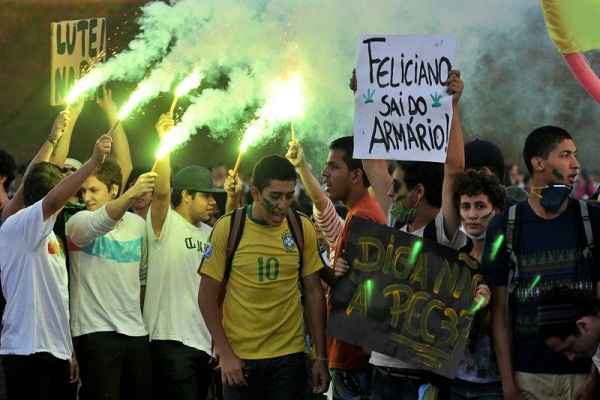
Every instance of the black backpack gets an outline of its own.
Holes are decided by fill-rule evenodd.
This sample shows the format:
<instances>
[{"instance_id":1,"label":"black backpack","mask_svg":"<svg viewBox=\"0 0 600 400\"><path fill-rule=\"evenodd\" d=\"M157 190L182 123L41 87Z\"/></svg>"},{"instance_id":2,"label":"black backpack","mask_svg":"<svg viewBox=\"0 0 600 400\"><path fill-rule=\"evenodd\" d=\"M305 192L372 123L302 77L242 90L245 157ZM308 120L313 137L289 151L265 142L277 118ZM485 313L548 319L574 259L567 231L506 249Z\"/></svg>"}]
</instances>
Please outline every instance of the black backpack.
<instances>
[{"instance_id":1,"label":"black backpack","mask_svg":"<svg viewBox=\"0 0 600 400\"><path fill-rule=\"evenodd\" d=\"M519 236L519 207L520 203L509 206L506 233L506 249L509 255L510 266L507 287L508 296L506 296L507 304L510 296L519 285L520 273L518 258L515 250L515 246L518 242ZM586 242L582 254L583 257L586 261L593 262L593 254L592 250L594 246L594 238L588 210L588 202L581 200L569 199L570 202L578 202L580 216L582 223Z\"/></svg>"}]
</instances>

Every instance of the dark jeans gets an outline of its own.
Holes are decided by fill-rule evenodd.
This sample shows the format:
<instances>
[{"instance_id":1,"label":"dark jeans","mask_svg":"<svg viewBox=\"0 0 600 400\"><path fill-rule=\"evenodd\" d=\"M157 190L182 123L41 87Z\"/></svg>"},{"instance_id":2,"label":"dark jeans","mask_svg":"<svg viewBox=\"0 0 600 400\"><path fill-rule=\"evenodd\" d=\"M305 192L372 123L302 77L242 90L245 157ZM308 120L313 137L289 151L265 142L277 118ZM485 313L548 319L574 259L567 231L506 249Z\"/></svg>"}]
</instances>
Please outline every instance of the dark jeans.
<instances>
[{"instance_id":1,"label":"dark jeans","mask_svg":"<svg viewBox=\"0 0 600 400\"><path fill-rule=\"evenodd\" d=\"M359 371L349 371L337 369L330 369L331 376L332 394L332 400L367 400L370 398L371 388L371 368Z\"/></svg>"},{"instance_id":2,"label":"dark jeans","mask_svg":"<svg viewBox=\"0 0 600 400\"><path fill-rule=\"evenodd\" d=\"M155 391L158 395L158 399L187 400L195 400L206 399L209 386L212 382L213 370L211 363L211 357L205 352L189 347L178 341L162 340L150 341L154 383L156 381Z\"/></svg>"},{"instance_id":3,"label":"dark jeans","mask_svg":"<svg viewBox=\"0 0 600 400\"><path fill-rule=\"evenodd\" d=\"M416 400L420 398L420 391L422 391L427 387L433 387L436 393L435 397L427 397L439 400L448 400L448 389L446 385L442 385L437 382L434 385L429 378L421 371L403 370L397 370L388 368L374 367L373 370L371 400Z\"/></svg>"},{"instance_id":4,"label":"dark jeans","mask_svg":"<svg viewBox=\"0 0 600 400\"><path fill-rule=\"evenodd\" d=\"M147 400L152 398L151 383L151 364L148 336L135 337L119 334L115 332L98 332L80 336L74 339L77 358L79 362L82 385L80 395L80 400L103 400L134 399Z\"/></svg>"},{"instance_id":5,"label":"dark jeans","mask_svg":"<svg viewBox=\"0 0 600 400\"><path fill-rule=\"evenodd\" d=\"M246 379L248 386L244 387L235 387L223 385L223 394L224 400L301 400L304 398L306 382L305 357L305 353L297 353L269 359L255 360L244 360Z\"/></svg>"},{"instance_id":6,"label":"dark jeans","mask_svg":"<svg viewBox=\"0 0 600 400\"><path fill-rule=\"evenodd\" d=\"M10 400L33 400L76 399L77 383L73 384L69 383L70 370L70 364L68 360L59 359L48 353L36 353L31 355L4 355L2 358L5 372L7 397Z\"/></svg>"},{"instance_id":7,"label":"dark jeans","mask_svg":"<svg viewBox=\"0 0 600 400\"><path fill-rule=\"evenodd\" d=\"M450 385L450 400L503 400L503 395L502 386L500 382L488 383L474 383L457 379Z\"/></svg>"}]
</instances>

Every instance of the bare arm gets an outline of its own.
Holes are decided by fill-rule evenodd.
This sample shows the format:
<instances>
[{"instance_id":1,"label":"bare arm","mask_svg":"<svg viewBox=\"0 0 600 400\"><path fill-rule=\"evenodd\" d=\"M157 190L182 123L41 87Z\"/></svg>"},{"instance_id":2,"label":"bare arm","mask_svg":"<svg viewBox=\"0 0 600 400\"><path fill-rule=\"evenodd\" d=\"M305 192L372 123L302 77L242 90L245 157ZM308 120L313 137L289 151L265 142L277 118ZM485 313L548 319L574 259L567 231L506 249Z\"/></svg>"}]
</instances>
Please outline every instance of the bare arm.
<instances>
[{"instance_id":1,"label":"bare arm","mask_svg":"<svg viewBox=\"0 0 600 400\"><path fill-rule=\"evenodd\" d=\"M515 381L512 363L512 336L510 330L510 322L506 307L507 291L506 287L495 287L493 291L492 325L494 348L501 376L503 390L505 397L512 398L508 395L518 393L518 388Z\"/></svg>"},{"instance_id":2,"label":"bare arm","mask_svg":"<svg viewBox=\"0 0 600 400\"><path fill-rule=\"evenodd\" d=\"M239 175L235 174L233 170L229 170L226 178L224 184L224 190L226 191L227 195L225 210L226 214L230 212L237 208L241 207L242 205L243 186L239 177Z\"/></svg>"},{"instance_id":3,"label":"bare arm","mask_svg":"<svg viewBox=\"0 0 600 400\"><path fill-rule=\"evenodd\" d=\"M308 308L309 324L310 332L315 344L317 357L322 359L326 358L325 331L325 305L324 296L318 272L303 278L303 288L306 307Z\"/></svg>"},{"instance_id":4,"label":"bare arm","mask_svg":"<svg viewBox=\"0 0 600 400\"><path fill-rule=\"evenodd\" d=\"M385 160L362 160L363 168L365 171L370 182L375 198L378 202L386 215L392 206L392 199L387 194L393 182L392 176L388 173L388 162Z\"/></svg>"},{"instance_id":5,"label":"bare arm","mask_svg":"<svg viewBox=\"0 0 600 400\"><path fill-rule=\"evenodd\" d=\"M25 179L29 174L32 167L40 162L47 162L49 161L56 143L59 141L65 126L68 122L68 113L63 111L59 115L55 120L55 121L48 139L44 142L34 157L29 164L19 187L16 192L14 197L10 200L2 210L1 220L3 221L21 209L25 207L23 193Z\"/></svg>"},{"instance_id":6,"label":"bare arm","mask_svg":"<svg viewBox=\"0 0 600 400\"><path fill-rule=\"evenodd\" d=\"M114 220L120 220L128 209L130 208L134 200L143 195L154 190L156 178L156 173L152 172L149 172L144 174L140 175L135 184L122 195L106 204L106 211L109 217Z\"/></svg>"},{"instance_id":7,"label":"bare arm","mask_svg":"<svg viewBox=\"0 0 600 400\"><path fill-rule=\"evenodd\" d=\"M318 393L322 393L326 391L329 385L329 375L326 364L326 359L325 318L325 306L324 295L319 277L319 272L303 277L303 285L304 295L310 333L316 348L316 359L312 369L313 392Z\"/></svg>"},{"instance_id":8,"label":"bare arm","mask_svg":"<svg viewBox=\"0 0 600 400\"><path fill-rule=\"evenodd\" d=\"M289 143L288 151L286 157L296 169L303 183L305 190L315 206L320 211L324 211L327 205L327 202L331 201L323 191L317 179L313 174L305 159L303 149L299 142L293 141Z\"/></svg>"},{"instance_id":9,"label":"bare arm","mask_svg":"<svg viewBox=\"0 0 600 400\"><path fill-rule=\"evenodd\" d=\"M461 80L459 71L451 71L447 83L448 89L448 93L453 95L453 107L454 111L451 126L447 156L444 168L444 176L442 196L442 210L444 218L444 226L446 235L450 241L453 239L460 225L460 219L457 207L454 203L454 184L456 175L463 172L465 167L464 145L464 141L461 121L459 100L464 87L463 81Z\"/></svg>"},{"instance_id":10,"label":"bare arm","mask_svg":"<svg viewBox=\"0 0 600 400\"><path fill-rule=\"evenodd\" d=\"M222 314L220 310L220 305L218 300L222 289L222 283L206 275L202 275L201 281L198 294L198 301L201 312L205 322L213 340L215 348L220 364L223 384L234 385L245 384L241 361L234 352L225 334L222 319Z\"/></svg>"},{"instance_id":11,"label":"bare arm","mask_svg":"<svg viewBox=\"0 0 600 400\"><path fill-rule=\"evenodd\" d=\"M113 134L113 148L112 157L119 165L121 169L123 181L121 187L121 194L123 191L133 168L131 157L130 149L127 137L123 128L122 123L119 123ZM113 100L111 91L104 88L102 88L102 95L98 100L99 105L106 115L111 127L118 121L118 115L117 108Z\"/></svg>"},{"instance_id":12,"label":"bare arm","mask_svg":"<svg viewBox=\"0 0 600 400\"><path fill-rule=\"evenodd\" d=\"M79 170L65 178L44 197L42 204L44 221L61 209L71 197L77 193L85 179L103 162L110 152L112 142L110 136L104 135L97 140L93 155Z\"/></svg>"},{"instance_id":13,"label":"bare arm","mask_svg":"<svg viewBox=\"0 0 600 400\"><path fill-rule=\"evenodd\" d=\"M152 225L155 235L159 238L170 206L171 196L171 187L170 185L171 175L170 157L168 153L165 157L156 161L156 165L154 170L157 174L157 181L151 204L151 211ZM156 129L161 140L173 127L174 123L172 118L169 114L162 114L156 125Z\"/></svg>"},{"instance_id":14,"label":"bare arm","mask_svg":"<svg viewBox=\"0 0 600 400\"><path fill-rule=\"evenodd\" d=\"M69 119L60 138L57 143L50 159L50 162L59 166L63 166L65 161L69 154L73 131L84 104L85 103L81 102L69 107Z\"/></svg>"}]
</instances>

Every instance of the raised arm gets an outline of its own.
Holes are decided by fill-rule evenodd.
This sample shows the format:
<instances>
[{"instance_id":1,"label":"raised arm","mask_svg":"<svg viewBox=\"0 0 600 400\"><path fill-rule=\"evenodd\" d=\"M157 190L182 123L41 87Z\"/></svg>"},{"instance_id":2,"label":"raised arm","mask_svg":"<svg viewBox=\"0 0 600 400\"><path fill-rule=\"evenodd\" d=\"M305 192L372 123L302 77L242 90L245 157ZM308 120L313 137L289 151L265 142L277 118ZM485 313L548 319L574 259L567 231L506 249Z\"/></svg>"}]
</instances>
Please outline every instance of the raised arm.
<instances>
[{"instance_id":1,"label":"raised arm","mask_svg":"<svg viewBox=\"0 0 600 400\"><path fill-rule=\"evenodd\" d=\"M444 168L444 177L442 193L442 210L444 218L444 226L446 235L450 241L453 239L460 225L460 218L457 207L454 203L454 198L453 194L456 175L463 172L465 166L464 143L460 112L460 105L459 101L464 88L464 84L460 76L460 71L454 70L449 73L448 81L445 83L448 87L447 92L453 96L453 116L451 125L447 156Z\"/></svg>"},{"instance_id":2,"label":"raised arm","mask_svg":"<svg viewBox=\"0 0 600 400\"><path fill-rule=\"evenodd\" d=\"M65 178L44 197L42 204L44 220L46 220L61 209L71 197L75 195L78 191L86 178L91 175L94 171L106 158L110 153L112 142L111 137L107 135L102 135L96 142L92 156L79 170Z\"/></svg>"},{"instance_id":3,"label":"raised arm","mask_svg":"<svg viewBox=\"0 0 600 400\"><path fill-rule=\"evenodd\" d=\"M147 193L154 191L157 173L153 172L149 172L139 176L134 185L132 186L122 195L106 204L106 211L110 218L114 220L120 220L136 199L143 196Z\"/></svg>"},{"instance_id":4,"label":"raised arm","mask_svg":"<svg viewBox=\"0 0 600 400\"><path fill-rule=\"evenodd\" d=\"M392 200L387 194L393 182L392 176L388 173L388 161L384 160L371 159L367 160L362 160L363 167L371 185L375 198L378 202L386 215L392 206Z\"/></svg>"},{"instance_id":5,"label":"raised arm","mask_svg":"<svg viewBox=\"0 0 600 400\"><path fill-rule=\"evenodd\" d=\"M303 149L301 145L298 141L290 141L286 157L296 169L303 183L305 189L308 195L317 209L322 212L327 207L327 203L331 201L322 189L317 179L313 174L305 159Z\"/></svg>"},{"instance_id":6,"label":"raised arm","mask_svg":"<svg viewBox=\"0 0 600 400\"><path fill-rule=\"evenodd\" d=\"M53 150L50 160L51 163L62 167L69 153L73 130L85 102L81 101L76 103L68 108L68 113L69 117L61 136Z\"/></svg>"},{"instance_id":7,"label":"raised arm","mask_svg":"<svg viewBox=\"0 0 600 400\"><path fill-rule=\"evenodd\" d=\"M233 170L229 170L229 171L224 183L224 189L227 193L226 206L225 212L228 213L242 206L243 189L243 185L240 179L238 174L235 174Z\"/></svg>"},{"instance_id":8,"label":"raised arm","mask_svg":"<svg viewBox=\"0 0 600 400\"><path fill-rule=\"evenodd\" d=\"M69 124L69 112L63 110L57 117L54 122L52 129L48 138L42 145L34 157L29 164L20 185L12 199L10 200L2 210L1 219L3 221L24 207L24 203L23 190L25 179L28 176L32 166L40 162L49 161L54 148L64 132L65 126Z\"/></svg>"},{"instance_id":9,"label":"raised arm","mask_svg":"<svg viewBox=\"0 0 600 400\"><path fill-rule=\"evenodd\" d=\"M157 160L154 170L157 174L156 179L157 179L156 186L151 204L151 211L152 225L155 235L159 238L170 206L171 196L171 184L170 186L171 174L170 157L168 153L162 158ZM173 128L174 124L173 118L170 114L166 113L161 115L155 127L161 141L169 131Z\"/></svg>"},{"instance_id":10,"label":"raised arm","mask_svg":"<svg viewBox=\"0 0 600 400\"><path fill-rule=\"evenodd\" d=\"M112 157L119 165L121 169L123 181L121 187L121 193L123 191L133 168L131 157L130 149L127 137L123 128L122 123L119 123L113 134L113 144ZM118 121L118 113L116 105L113 100L111 91L103 87L102 88L102 94L98 99L98 104L105 114L111 127Z\"/></svg>"}]
</instances>

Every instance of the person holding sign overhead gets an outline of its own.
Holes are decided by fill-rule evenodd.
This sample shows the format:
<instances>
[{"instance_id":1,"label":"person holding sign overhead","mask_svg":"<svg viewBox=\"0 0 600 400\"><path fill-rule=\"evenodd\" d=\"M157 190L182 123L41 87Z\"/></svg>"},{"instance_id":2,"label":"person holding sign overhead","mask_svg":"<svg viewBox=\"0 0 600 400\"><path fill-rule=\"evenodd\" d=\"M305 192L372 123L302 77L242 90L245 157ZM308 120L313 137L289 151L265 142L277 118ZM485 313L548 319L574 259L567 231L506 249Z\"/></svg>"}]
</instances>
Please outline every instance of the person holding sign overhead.
<instances>
[{"instance_id":1,"label":"person holding sign overhead","mask_svg":"<svg viewBox=\"0 0 600 400\"><path fill-rule=\"evenodd\" d=\"M386 160L362 160L371 182L375 195L382 207L388 214L388 226L394 226L403 231L458 249L465 245L467 237L459 231L460 220L457 210L453 205L454 178L464 170L464 149L459 102L464 86L459 70L454 70L449 73L446 83L447 93L452 96L453 114L447 155L443 170L440 164L428 162L400 162L395 166L392 177L388 172ZM372 400L390 400L388 393L395 393L394 399L417 399L420 392L427 391L435 397L444 398L448 393L447 382L434 375L415 366L408 360L399 360L377 352L372 352L370 362L374 366Z\"/></svg>"}]
</instances>

